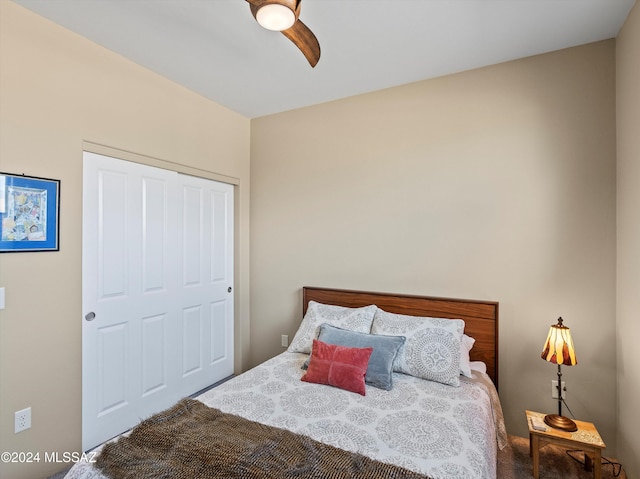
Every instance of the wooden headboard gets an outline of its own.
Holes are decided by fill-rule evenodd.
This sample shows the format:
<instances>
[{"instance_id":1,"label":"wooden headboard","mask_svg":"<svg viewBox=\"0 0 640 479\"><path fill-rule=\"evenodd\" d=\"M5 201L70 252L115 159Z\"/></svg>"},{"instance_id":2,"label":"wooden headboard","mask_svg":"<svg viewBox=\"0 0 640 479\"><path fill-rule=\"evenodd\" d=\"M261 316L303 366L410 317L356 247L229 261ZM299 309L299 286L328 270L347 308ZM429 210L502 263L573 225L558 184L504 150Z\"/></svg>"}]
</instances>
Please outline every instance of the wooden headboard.
<instances>
[{"instance_id":1,"label":"wooden headboard","mask_svg":"<svg viewBox=\"0 0 640 479\"><path fill-rule=\"evenodd\" d=\"M487 367L487 373L498 388L498 302L445 298L359 291L310 287L303 287L303 316L306 312L309 301L348 307L361 307L373 304L388 312L405 315L460 319L465 320L465 333L476 340L470 354L471 361L483 361Z\"/></svg>"}]
</instances>

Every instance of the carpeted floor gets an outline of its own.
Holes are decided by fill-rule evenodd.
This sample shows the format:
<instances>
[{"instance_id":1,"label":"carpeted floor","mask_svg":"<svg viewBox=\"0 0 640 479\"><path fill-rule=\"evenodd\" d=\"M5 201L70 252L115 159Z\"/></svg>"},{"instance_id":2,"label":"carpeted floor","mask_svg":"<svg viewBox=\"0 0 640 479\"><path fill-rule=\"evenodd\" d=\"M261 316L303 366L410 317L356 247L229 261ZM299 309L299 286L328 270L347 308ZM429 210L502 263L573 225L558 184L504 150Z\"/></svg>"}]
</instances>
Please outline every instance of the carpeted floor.
<instances>
[{"instance_id":1,"label":"carpeted floor","mask_svg":"<svg viewBox=\"0 0 640 479\"><path fill-rule=\"evenodd\" d=\"M594 473L584 470L583 465L571 458L563 448L547 445L540 451L540 479L591 479ZM499 452L498 461L498 479L522 479L532 477L532 461L529 455L529 438L510 436L510 446ZM623 470L616 476L620 468L609 465L603 459L602 472L602 479L626 479L626 475ZM46 479L62 479L67 470L65 470ZM583 461L583 454L577 452L574 456ZM606 458L606 448L604 452Z\"/></svg>"},{"instance_id":2,"label":"carpeted floor","mask_svg":"<svg viewBox=\"0 0 640 479\"><path fill-rule=\"evenodd\" d=\"M540 479L588 479L593 477L593 473L585 470L582 464L576 461L569 456L566 449L551 445L547 445L540 450ZM499 453L498 462L498 479L519 479L532 477L532 460L529 454L529 439L523 437L509 436L511 447L507 447ZM602 471L602 479L626 479L626 475L619 466L613 467L603 458ZM584 462L583 452L576 452L571 455ZM606 448L603 452L606 458Z\"/></svg>"}]
</instances>

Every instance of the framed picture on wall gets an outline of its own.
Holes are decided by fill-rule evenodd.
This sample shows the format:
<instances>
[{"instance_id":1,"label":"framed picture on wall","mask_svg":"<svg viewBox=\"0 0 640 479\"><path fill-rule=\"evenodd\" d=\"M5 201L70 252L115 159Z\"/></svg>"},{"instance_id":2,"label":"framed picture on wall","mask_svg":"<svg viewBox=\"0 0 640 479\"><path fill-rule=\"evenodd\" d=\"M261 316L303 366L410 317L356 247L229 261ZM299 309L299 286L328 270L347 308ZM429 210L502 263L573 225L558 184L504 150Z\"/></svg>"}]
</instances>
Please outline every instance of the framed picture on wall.
<instances>
[{"instance_id":1,"label":"framed picture on wall","mask_svg":"<svg viewBox=\"0 0 640 479\"><path fill-rule=\"evenodd\" d=\"M0 172L0 253L14 252L59 251L59 206L60 180L31 177Z\"/></svg>"}]
</instances>

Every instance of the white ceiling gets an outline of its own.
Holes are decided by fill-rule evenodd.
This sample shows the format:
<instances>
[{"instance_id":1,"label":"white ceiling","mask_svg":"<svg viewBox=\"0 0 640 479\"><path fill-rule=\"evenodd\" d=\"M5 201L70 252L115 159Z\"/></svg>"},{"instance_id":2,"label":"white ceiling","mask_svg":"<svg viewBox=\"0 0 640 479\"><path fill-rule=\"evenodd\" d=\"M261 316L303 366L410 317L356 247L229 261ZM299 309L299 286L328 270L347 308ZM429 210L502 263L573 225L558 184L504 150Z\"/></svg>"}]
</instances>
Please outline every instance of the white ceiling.
<instances>
[{"instance_id":1,"label":"white ceiling","mask_svg":"<svg viewBox=\"0 0 640 479\"><path fill-rule=\"evenodd\" d=\"M257 25L245 0L13 0L19 4L109 49L249 118L257 117L425 79L614 37L619 31L636 0L303 0L300 19L317 35L323 53L317 66L313 69L292 43L279 33L265 30Z\"/></svg>"}]
</instances>

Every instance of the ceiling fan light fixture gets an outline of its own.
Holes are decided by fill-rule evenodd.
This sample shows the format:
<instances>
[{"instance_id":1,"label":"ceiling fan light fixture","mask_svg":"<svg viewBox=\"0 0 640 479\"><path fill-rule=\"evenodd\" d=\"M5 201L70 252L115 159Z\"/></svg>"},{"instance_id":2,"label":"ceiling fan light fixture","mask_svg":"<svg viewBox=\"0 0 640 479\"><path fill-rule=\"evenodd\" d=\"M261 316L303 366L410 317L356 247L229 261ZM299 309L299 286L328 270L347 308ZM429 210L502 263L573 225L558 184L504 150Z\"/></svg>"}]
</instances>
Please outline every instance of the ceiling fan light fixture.
<instances>
[{"instance_id":1,"label":"ceiling fan light fixture","mask_svg":"<svg viewBox=\"0 0 640 479\"><path fill-rule=\"evenodd\" d=\"M264 5L259 8L256 14L256 18L258 22L263 28L274 31L281 31L286 30L292 27L296 20L295 13L288 7L284 5L276 3L270 3Z\"/></svg>"}]
</instances>

